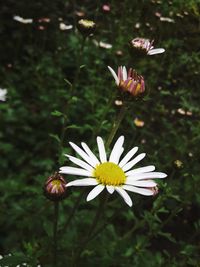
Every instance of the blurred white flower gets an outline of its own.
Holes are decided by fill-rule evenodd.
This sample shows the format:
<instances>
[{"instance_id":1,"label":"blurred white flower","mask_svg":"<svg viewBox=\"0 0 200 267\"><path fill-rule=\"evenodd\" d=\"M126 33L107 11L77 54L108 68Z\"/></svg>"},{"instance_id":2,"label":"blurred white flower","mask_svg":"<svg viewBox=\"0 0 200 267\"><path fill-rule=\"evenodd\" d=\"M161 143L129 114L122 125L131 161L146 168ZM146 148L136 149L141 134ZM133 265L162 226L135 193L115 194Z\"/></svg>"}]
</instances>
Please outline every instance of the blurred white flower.
<instances>
[{"instance_id":1,"label":"blurred white flower","mask_svg":"<svg viewBox=\"0 0 200 267\"><path fill-rule=\"evenodd\" d=\"M107 49L111 49L112 48L112 44L107 43L100 41L99 43L99 47Z\"/></svg>"},{"instance_id":2,"label":"blurred white flower","mask_svg":"<svg viewBox=\"0 0 200 267\"><path fill-rule=\"evenodd\" d=\"M118 106L122 106L123 105L123 101L119 100L115 100L115 105Z\"/></svg>"},{"instance_id":3,"label":"blurred white flower","mask_svg":"<svg viewBox=\"0 0 200 267\"><path fill-rule=\"evenodd\" d=\"M112 44L107 43L102 41L98 42L98 41L94 39L93 42L95 45L95 46L100 47L106 49L111 49L112 48Z\"/></svg>"},{"instance_id":4,"label":"blurred white flower","mask_svg":"<svg viewBox=\"0 0 200 267\"><path fill-rule=\"evenodd\" d=\"M0 87L0 101L6 101L7 89L1 89Z\"/></svg>"},{"instance_id":5,"label":"blurred white flower","mask_svg":"<svg viewBox=\"0 0 200 267\"><path fill-rule=\"evenodd\" d=\"M137 22L135 25L135 28L138 29L141 27L141 23Z\"/></svg>"},{"instance_id":6,"label":"blurred white flower","mask_svg":"<svg viewBox=\"0 0 200 267\"><path fill-rule=\"evenodd\" d=\"M60 30L62 30L63 31L72 29L74 27L71 25L66 25L65 23L61 22L59 25Z\"/></svg>"},{"instance_id":7,"label":"blurred white flower","mask_svg":"<svg viewBox=\"0 0 200 267\"><path fill-rule=\"evenodd\" d=\"M40 23L44 22L42 23L48 23L52 20L49 19L51 18L46 17L38 19L38 22Z\"/></svg>"},{"instance_id":8,"label":"blurred white flower","mask_svg":"<svg viewBox=\"0 0 200 267\"><path fill-rule=\"evenodd\" d=\"M172 23L175 23L175 20L171 18L167 17L160 17L160 21Z\"/></svg>"},{"instance_id":9,"label":"blurred white flower","mask_svg":"<svg viewBox=\"0 0 200 267\"><path fill-rule=\"evenodd\" d=\"M19 16L13 16L13 18L14 20L24 24L29 24L33 23L33 19L25 19Z\"/></svg>"},{"instance_id":10,"label":"blurred white flower","mask_svg":"<svg viewBox=\"0 0 200 267\"><path fill-rule=\"evenodd\" d=\"M99 160L85 143L81 142L82 148L71 142L69 143L72 147L82 159L77 158L70 155L66 155L72 163L73 162L81 168L66 166L60 167L60 173L87 177L87 178L75 180L66 184L67 187L74 186L95 186L90 192L87 197L87 202L93 199L97 196L105 189L112 195L115 191L123 198L127 205L132 206L132 201L126 190L148 196L156 194L152 188L156 188L157 184L153 179L160 178L165 178L167 175L161 172L154 172L155 166L151 165L134 169L131 168L134 166L144 158L146 154L142 153L133 158L133 157L138 150L138 146L133 148L120 160L120 158L124 150L123 144L124 142L124 136L120 136L114 145L109 157L107 159L104 143L101 137L97 137L97 144L99 152Z\"/></svg>"}]
</instances>

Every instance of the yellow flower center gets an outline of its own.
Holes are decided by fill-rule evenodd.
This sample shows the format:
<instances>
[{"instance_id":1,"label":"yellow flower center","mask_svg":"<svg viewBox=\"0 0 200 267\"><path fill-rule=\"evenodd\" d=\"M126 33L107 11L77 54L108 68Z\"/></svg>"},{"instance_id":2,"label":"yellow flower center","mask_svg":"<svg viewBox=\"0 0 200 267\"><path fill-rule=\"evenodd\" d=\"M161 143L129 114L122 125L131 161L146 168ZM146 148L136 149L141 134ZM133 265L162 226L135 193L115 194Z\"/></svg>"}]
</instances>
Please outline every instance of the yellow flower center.
<instances>
[{"instance_id":1,"label":"yellow flower center","mask_svg":"<svg viewBox=\"0 0 200 267\"><path fill-rule=\"evenodd\" d=\"M50 183L52 183L52 186L55 186L58 190L61 185L61 181L59 180L54 180Z\"/></svg>"},{"instance_id":2,"label":"yellow flower center","mask_svg":"<svg viewBox=\"0 0 200 267\"><path fill-rule=\"evenodd\" d=\"M119 166L114 163L110 162L106 162L97 166L93 173L98 182L104 185L106 185L119 186L124 184L126 179L125 173L123 171Z\"/></svg>"},{"instance_id":3,"label":"yellow flower center","mask_svg":"<svg viewBox=\"0 0 200 267\"><path fill-rule=\"evenodd\" d=\"M79 24L83 25L84 27L89 28L91 27L92 29L95 25L96 24L92 21L84 19L81 19L79 22Z\"/></svg>"}]
</instances>

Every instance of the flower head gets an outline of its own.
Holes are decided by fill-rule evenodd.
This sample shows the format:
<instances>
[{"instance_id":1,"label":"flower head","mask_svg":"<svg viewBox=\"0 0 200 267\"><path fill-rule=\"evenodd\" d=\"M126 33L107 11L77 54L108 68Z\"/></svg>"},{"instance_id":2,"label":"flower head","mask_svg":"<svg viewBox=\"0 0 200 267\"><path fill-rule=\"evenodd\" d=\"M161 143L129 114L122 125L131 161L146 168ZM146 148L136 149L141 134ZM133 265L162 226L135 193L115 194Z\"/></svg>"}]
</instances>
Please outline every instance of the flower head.
<instances>
[{"instance_id":1,"label":"flower head","mask_svg":"<svg viewBox=\"0 0 200 267\"><path fill-rule=\"evenodd\" d=\"M95 31L96 25L94 21L85 19L82 19L78 21L77 26L78 29L82 34L87 36L91 34Z\"/></svg>"},{"instance_id":2,"label":"flower head","mask_svg":"<svg viewBox=\"0 0 200 267\"><path fill-rule=\"evenodd\" d=\"M154 48L153 44L154 40L150 41L149 39L141 38L138 37L134 39L131 42L131 47L137 50L138 51L142 52L148 55L152 55L159 54L165 52L165 49L161 48L154 49Z\"/></svg>"},{"instance_id":3,"label":"flower head","mask_svg":"<svg viewBox=\"0 0 200 267\"><path fill-rule=\"evenodd\" d=\"M124 140L124 136L120 136L114 145L109 157L108 158L106 153L104 143L101 137L97 137L97 144L99 152L99 160L94 154L87 145L86 143L81 143L82 148L71 142L69 143L75 151L80 155L82 159L79 159L70 155L66 155L69 159L72 162L79 166L79 168L76 167L64 166L60 168L60 173L82 176L88 177L86 178L80 179L69 182L66 186L95 186L87 196L87 202L93 199L105 189L111 194L115 191L119 193L119 194L129 206L132 206L132 201L126 190L148 196L156 194L154 189L158 184L152 179L159 178L165 178L167 175L161 172L154 172L155 168L153 165L132 169L136 164L144 158L146 154L142 153L133 158L139 148L137 147L132 148L120 161L120 158L124 150L123 146Z\"/></svg>"},{"instance_id":4,"label":"flower head","mask_svg":"<svg viewBox=\"0 0 200 267\"><path fill-rule=\"evenodd\" d=\"M144 78L136 73L136 71L131 68L130 68L128 72L127 71L125 66L121 67L123 66L118 67L118 74L116 74L114 70L109 66L108 67L115 80L117 86L125 92L127 92L134 96L138 96L143 93L144 93L145 89L145 87Z\"/></svg>"},{"instance_id":5,"label":"flower head","mask_svg":"<svg viewBox=\"0 0 200 267\"><path fill-rule=\"evenodd\" d=\"M58 201L64 198L65 198L66 194L66 184L67 184L65 180L61 175L56 172L55 174L49 177L45 183L44 190L44 192L45 196L51 200L56 201Z\"/></svg>"},{"instance_id":6,"label":"flower head","mask_svg":"<svg viewBox=\"0 0 200 267\"><path fill-rule=\"evenodd\" d=\"M7 89L1 89L0 87L0 101L6 101Z\"/></svg>"}]
</instances>

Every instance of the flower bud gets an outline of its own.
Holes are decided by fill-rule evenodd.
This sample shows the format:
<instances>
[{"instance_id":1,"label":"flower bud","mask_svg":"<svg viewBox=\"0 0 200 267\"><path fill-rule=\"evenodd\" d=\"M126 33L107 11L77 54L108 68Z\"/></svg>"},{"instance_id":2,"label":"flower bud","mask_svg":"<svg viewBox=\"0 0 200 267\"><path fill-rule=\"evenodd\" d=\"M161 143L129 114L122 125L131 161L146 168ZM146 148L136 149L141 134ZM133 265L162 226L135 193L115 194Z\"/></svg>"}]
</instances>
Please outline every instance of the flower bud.
<instances>
[{"instance_id":1,"label":"flower bud","mask_svg":"<svg viewBox=\"0 0 200 267\"><path fill-rule=\"evenodd\" d=\"M133 50L139 55L152 55L159 54L165 52L165 49L161 48L156 48L155 50L153 44L154 40L152 40L150 41L149 39L137 37L138 38L134 38L130 43L132 51Z\"/></svg>"},{"instance_id":2,"label":"flower bud","mask_svg":"<svg viewBox=\"0 0 200 267\"><path fill-rule=\"evenodd\" d=\"M122 66L118 67L118 70L117 75L112 68L108 66L109 69L115 80L116 84L121 90L121 91L129 94L135 97L138 97L144 94L145 90L145 84L144 79L142 76L138 75L136 71L131 68L130 68L127 73L127 70L125 66L123 68Z\"/></svg>"},{"instance_id":3,"label":"flower bud","mask_svg":"<svg viewBox=\"0 0 200 267\"><path fill-rule=\"evenodd\" d=\"M44 188L44 195L49 199L53 201L59 201L65 198L66 196L66 184L67 184L64 178L60 174L56 172L55 174L49 177L45 183Z\"/></svg>"},{"instance_id":4,"label":"flower bud","mask_svg":"<svg viewBox=\"0 0 200 267\"><path fill-rule=\"evenodd\" d=\"M89 36L90 34L94 33L95 29L96 29L96 25L95 22L94 22L91 20L82 19L78 21L77 26L78 30L85 36Z\"/></svg>"}]
</instances>

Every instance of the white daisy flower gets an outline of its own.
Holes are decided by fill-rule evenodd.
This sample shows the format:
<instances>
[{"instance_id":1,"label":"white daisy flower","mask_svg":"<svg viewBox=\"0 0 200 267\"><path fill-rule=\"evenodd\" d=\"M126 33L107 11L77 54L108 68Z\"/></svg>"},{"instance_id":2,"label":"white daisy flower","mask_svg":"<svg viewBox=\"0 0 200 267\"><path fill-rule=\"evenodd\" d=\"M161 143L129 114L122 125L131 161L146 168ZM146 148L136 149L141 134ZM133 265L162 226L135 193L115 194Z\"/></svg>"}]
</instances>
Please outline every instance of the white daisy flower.
<instances>
[{"instance_id":1,"label":"white daisy flower","mask_svg":"<svg viewBox=\"0 0 200 267\"><path fill-rule=\"evenodd\" d=\"M148 39L138 37L134 39L131 42L132 47L139 50L144 51L147 55L151 55L160 54L166 51L165 50L164 48L156 48L155 50L153 44L154 40L151 41Z\"/></svg>"},{"instance_id":2,"label":"white daisy flower","mask_svg":"<svg viewBox=\"0 0 200 267\"><path fill-rule=\"evenodd\" d=\"M155 168L153 165L132 169L136 164L144 158L146 154L142 153L133 158L138 150L138 146L133 148L120 160L120 158L124 150L123 146L124 140L124 136L120 136L114 145L109 157L108 158L106 153L104 143L101 137L97 137L97 144L99 152L99 160L94 154L87 145L86 143L81 143L82 148L71 142L69 143L72 147L82 159L77 158L70 155L66 155L69 159L72 162L79 166L79 168L76 167L64 166L60 168L60 173L87 177L88 178L78 179L67 183L66 187L75 186L95 186L90 192L87 197L87 202L93 199L97 196L105 189L111 194L115 191L119 193L119 194L129 206L132 206L132 201L126 190L148 196L156 194L154 189L157 185L153 179L158 178L165 178L167 175L161 172L154 172Z\"/></svg>"},{"instance_id":3,"label":"white daisy flower","mask_svg":"<svg viewBox=\"0 0 200 267\"><path fill-rule=\"evenodd\" d=\"M0 101L6 101L7 89L4 89L0 88Z\"/></svg>"}]
</instances>

